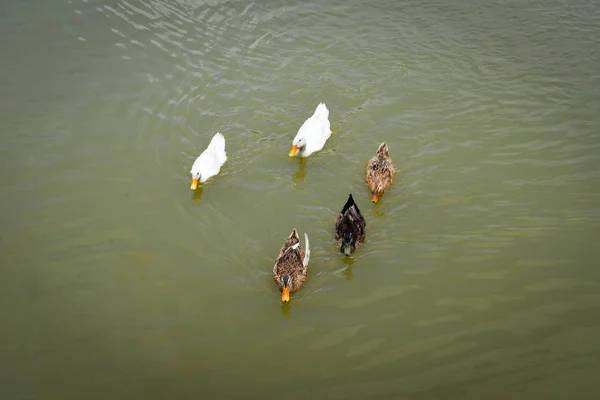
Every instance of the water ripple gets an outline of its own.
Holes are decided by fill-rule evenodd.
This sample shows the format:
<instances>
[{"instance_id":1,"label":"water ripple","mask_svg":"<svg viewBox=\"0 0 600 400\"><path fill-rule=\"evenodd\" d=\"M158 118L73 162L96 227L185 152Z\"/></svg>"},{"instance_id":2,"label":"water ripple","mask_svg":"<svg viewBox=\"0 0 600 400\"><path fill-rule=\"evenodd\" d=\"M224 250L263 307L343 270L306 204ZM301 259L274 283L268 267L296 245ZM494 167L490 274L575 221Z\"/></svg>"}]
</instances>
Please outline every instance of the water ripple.
<instances>
[{"instance_id":1,"label":"water ripple","mask_svg":"<svg viewBox=\"0 0 600 400\"><path fill-rule=\"evenodd\" d=\"M549 388L560 390L559 378L582 385L583 378L597 371L598 260L600 154L599 119L598 5L589 1L471 2L363 0L253 2L185 0L70 1L60 6L33 8L9 1L0 15L3 43L8 43L3 69L0 152L6 166L0 188L2 210L0 240L4 277L0 294L9 308L1 342L10 359L9 379L58 398L73 397L75 391L109 394L106 387L125 388L136 399L136 385L158 376L164 393L220 393L233 398L286 393L287 398L441 397L513 397L519 389L533 397ZM281 245L294 227L310 236L312 252L308 282L283 306L270 272ZM321 100L327 103L334 133L322 151L301 162L287 156L293 136ZM353 194L367 221L367 242L348 258L335 245L333 224L349 193ZM189 167L218 130L226 136L228 159L220 174L194 193L189 190ZM374 205L365 183L365 163L385 139L398 169L394 184ZM33 375L30 362L38 352L44 356ZM290 384L290 376L307 385L305 390ZM15 397L41 397L19 392Z\"/></svg>"}]
</instances>

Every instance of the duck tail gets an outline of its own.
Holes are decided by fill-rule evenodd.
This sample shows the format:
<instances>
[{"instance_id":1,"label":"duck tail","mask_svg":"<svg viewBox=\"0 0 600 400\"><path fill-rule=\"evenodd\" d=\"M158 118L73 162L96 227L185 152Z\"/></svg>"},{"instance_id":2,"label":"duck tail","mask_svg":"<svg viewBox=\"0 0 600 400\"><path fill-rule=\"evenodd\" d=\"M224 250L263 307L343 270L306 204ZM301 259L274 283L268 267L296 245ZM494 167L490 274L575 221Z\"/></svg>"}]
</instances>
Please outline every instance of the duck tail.
<instances>
[{"instance_id":1,"label":"duck tail","mask_svg":"<svg viewBox=\"0 0 600 400\"><path fill-rule=\"evenodd\" d=\"M293 228L292 232L291 233L288 237L288 239L292 239L290 240L294 242L294 243L299 242L299 236L296 228Z\"/></svg>"},{"instance_id":2,"label":"duck tail","mask_svg":"<svg viewBox=\"0 0 600 400\"><path fill-rule=\"evenodd\" d=\"M324 103L321 102L317 107L313 115L317 118L327 120L329 117L329 111Z\"/></svg>"},{"instance_id":3,"label":"duck tail","mask_svg":"<svg viewBox=\"0 0 600 400\"><path fill-rule=\"evenodd\" d=\"M303 262L304 267L306 268L309 262L310 258L310 250L309 241L307 233L304 234L305 240L305 253L304 257Z\"/></svg>"},{"instance_id":4,"label":"duck tail","mask_svg":"<svg viewBox=\"0 0 600 400\"><path fill-rule=\"evenodd\" d=\"M354 206L359 214L360 214L358 207L354 201L352 194L349 194L349 195L348 199L341 212L342 216L350 207Z\"/></svg>"},{"instance_id":5,"label":"duck tail","mask_svg":"<svg viewBox=\"0 0 600 400\"><path fill-rule=\"evenodd\" d=\"M217 157L222 164L227 160L227 156L225 150L225 138L221 133L217 132L213 137L209 145L209 147Z\"/></svg>"},{"instance_id":6,"label":"duck tail","mask_svg":"<svg viewBox=\"0 0 600 400\"><path fill-rule=\"evenodd\" d=\"M383 142L379 147L376 153L377 154L383 156L389 157L389 154L388 147L386 142Z\"/></svg>"}]
</instances>

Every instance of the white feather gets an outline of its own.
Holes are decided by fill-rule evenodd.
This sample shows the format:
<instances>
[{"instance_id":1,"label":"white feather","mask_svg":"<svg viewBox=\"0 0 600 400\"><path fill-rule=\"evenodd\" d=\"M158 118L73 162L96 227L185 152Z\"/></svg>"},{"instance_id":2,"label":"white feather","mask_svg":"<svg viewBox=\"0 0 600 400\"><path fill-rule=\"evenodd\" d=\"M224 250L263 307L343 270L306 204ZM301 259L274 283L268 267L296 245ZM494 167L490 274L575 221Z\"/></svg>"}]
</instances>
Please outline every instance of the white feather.
<instances>
[{"instance_id":1,"label":"white feather","mask_svg":"<svg viewBox=\"0 0 600 400\"><path fill-rule=\"evenodd\" d=\"M209 179L209 178L218 174L222 165L227 161L227 156L225 150L225 139L221 133L216 133L208 146L195 161L190 171L193 177L199 178L199 182L204 182Z\"/></svg>"},{"instance_id":2,"label":"white feather","mask_svg":"<svg viewBox=\"0 0 600 400\"><path fill-rule=\"evenodd\" d=\"M308 264L310 259L310 251L308 235L306 233L304 234L305 238L305 254L303 262L304 267L307 267Z\"/></svg>"},{"instance_id":3,"label":"white feather","mask_svg":"<svg viewBox=\"0 0 600 400\"><path fill-rule=\"evenodd\" d=\"M313 153L322 149L331 135L329 116L329 111L324 103L320 103L317 107L313 115L303 123L293 141L293 145L297 145L303 137L306 143L304 148L299 150L296 154L301 157L306 157Z\"/></svg>"}]
</instances>

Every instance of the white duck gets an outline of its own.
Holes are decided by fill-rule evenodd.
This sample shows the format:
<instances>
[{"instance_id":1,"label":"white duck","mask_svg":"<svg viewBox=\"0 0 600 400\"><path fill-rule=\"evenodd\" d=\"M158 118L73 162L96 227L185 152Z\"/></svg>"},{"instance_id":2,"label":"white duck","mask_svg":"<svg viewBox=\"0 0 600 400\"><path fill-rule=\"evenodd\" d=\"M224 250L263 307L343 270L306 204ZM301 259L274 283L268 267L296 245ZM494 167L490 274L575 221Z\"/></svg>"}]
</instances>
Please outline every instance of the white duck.
<instances>
[{"instance_id":1,"label":"white duck","mask_svg":"<svg viewBox=\"0 0 600 400\"><path fill-rule=\"evenodd\" d=\"M329 137L331 136L330 123L328 119L329 115L329 111L324 103L320 103L317 107L313 115L303 123L293 141L291 150L289 154L290 157L296 156L303 157L307 157L311 154L322 149Z\"/></svg>"},{"instance_id":2,"label":"white duck","mask_svg":"<svg viewBox=\"0 0 600 400\"><path fill-rule=\"evenodd\" d=\"M199 182L203 183L209 178L218 174L222 165L227 161L227 156L225 150L225 139L221 133L216 133L208 146L195 161L190 171L192 175L192 179L191 189L195 190Z\"/></svg>"}]
</instances>

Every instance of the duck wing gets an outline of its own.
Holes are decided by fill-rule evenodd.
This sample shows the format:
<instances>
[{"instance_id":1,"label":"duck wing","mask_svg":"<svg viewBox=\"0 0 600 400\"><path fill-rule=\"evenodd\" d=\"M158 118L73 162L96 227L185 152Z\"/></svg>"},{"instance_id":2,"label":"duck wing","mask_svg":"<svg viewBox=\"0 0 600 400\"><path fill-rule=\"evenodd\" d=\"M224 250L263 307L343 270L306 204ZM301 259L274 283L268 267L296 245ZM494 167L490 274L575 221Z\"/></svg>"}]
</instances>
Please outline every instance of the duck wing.
<instances>
[{"instance_id":1,"label":"duck wing","mask_svg":"<svg viewBox=\"0 0 600 400\"><path fill-rule=\"evenodd\" d=\"M280 250L280 252L278 258L280 258L287 250L300 242L297 230L294 228L292 232L288 237L286 241Z\"/></svg>"},{"instance_id":2,"label":"duck wing","mask_svg":"<svg viewBox=\"0 0 600 400\"><path fill-rule=\"evenodd\" d=\"M336 222L336 240L339 240L343 238L345 233L351 232L358 242L364 242L366 222L354 200L350 193L348 200L340 213Z\"/></svg>"}]
</instances>

